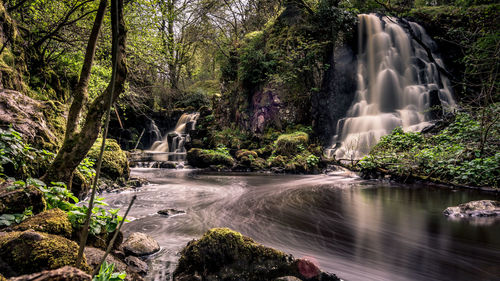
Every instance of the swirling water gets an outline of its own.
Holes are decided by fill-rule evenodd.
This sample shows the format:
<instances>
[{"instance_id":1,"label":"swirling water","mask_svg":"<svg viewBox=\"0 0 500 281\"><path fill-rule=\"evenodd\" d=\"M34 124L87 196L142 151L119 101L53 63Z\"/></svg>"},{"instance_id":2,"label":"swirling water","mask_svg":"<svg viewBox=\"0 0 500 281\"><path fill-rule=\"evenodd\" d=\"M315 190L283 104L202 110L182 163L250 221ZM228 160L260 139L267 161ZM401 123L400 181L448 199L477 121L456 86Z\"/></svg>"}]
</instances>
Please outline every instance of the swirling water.
<instances>
[{"instance_id":1,"label":"swirling water","mask_svg":"<svg viewBox=\"0 0 500 281\"><path fill-rule=\"evenodd\" d=\"M112 207L125 208L134 193L139 197L130 214L132 221L123 226L125 234L138 231L152 235L160 244L163 250L147 259L151 269L146 280L169 280L179 257L178 253L190 240L198 238L207 230L214 227L228 227L251 237L256 241L292 254L296 257L309 257L315 259L323 270L335 273L341 278L347 280L494 280L500 276L500 223L494 220L456 221L449 220L441 214L446 207L473 200L486 199L498 199L494 195L422 185L404 185L363 180L351 175L338 174L306 176L282 175L267 175L207 174L186 170L134 169L133 174L149 179L153 184L136 191L105 194L106 200ZM186 214L167 217L155 213L166 208L185 210Z\"/></svg>"}]
</instances>

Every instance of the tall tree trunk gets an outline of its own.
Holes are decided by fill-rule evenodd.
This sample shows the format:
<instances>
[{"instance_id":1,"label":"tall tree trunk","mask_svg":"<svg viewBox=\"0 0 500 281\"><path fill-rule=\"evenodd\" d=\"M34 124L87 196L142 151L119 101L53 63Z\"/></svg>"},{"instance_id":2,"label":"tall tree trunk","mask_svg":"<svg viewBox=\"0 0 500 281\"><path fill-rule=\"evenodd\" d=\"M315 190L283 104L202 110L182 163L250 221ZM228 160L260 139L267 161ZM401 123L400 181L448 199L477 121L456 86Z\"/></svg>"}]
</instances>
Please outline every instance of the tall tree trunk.
<instances>
[{"instance_id":1,"label":"tall tree trunk","mask_svg":"<svg viewBox=\"0 0 500 281\"><path fill-rule=\"evenodd\" d=\"M102 118L106 109L110 104L110 94L111 96L111 103L114 103L118 97L124 90L124 84L127 74L126 55L125 51L126 43L126 32L125 23L123 17L123 0L118 0L118 35L113 37L118 39L112 43L114 47L117 43L116 53L112 53L113 59L117 59L116 78L114 87L115 91L113 93L111 82L108 86L105 91L98 96L90 106L83 126L80 132L72 134L65 139L60 150L43 178L46 181L57 181L68 182L73 172L79 164L85 157L97 138L101 130ZM88 190L73 190L77 194L81 194ZM116 18L113 14L117 11L111 11L112 15L112 25Z\"/></svg>"},{"instance_id":2,"label":"tall tree trunk","mask_svg":"<svg viewBox=\"0 0 500 281\"><path fill-rule=\"evenodd\" d=\"M78 123L79 116L82 109L88 98L87 90L96 49L97 45L97 41L102 24L107 4L107 0L101 0L99 6L93 26L89 39L79 80L74 92L73 99L69 112L68 117L65 136L66 140L75 133Z\"/></svg>"}]
</instances>

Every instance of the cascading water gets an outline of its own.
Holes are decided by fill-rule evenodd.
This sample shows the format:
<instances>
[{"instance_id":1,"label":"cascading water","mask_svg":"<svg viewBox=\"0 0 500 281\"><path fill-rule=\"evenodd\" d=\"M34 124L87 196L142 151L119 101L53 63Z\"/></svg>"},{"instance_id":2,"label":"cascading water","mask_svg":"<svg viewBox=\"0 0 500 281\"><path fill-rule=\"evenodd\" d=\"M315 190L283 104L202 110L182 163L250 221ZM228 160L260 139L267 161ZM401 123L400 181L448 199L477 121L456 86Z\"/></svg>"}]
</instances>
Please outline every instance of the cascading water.
<instances>
[{"instance_id":1,"label":"cascading water","mask_svg":"<svg viewBox=\"0 0 500 281\"><path fill-rule=\"evenodd\" d=\"M383 136L388 134L395 128L399 126L406 131L416 131L421 130L430 124L431 118L429 110L430 106L430 92L437 92L443 109L455 107L455 102L451 93L451 87L447 78L441 76L435 64L430 61L424 48L414 41L393 18L371 14L359 15L358 35L359 49L358 55L357 90L355 98L345 118L339 120L331 149L329 151L330 156L335 155L336 159L358 159L369 152L370 148ZM422 27L415 23L409 23L414 33L428 46L435 49L435 44ZM442 62L437 55L432 54L439 66L443 67Z\"/></svg>"},{"instance_id":2,"label":"cascading water","mask_svg":"<svg viewBox=\"0 0 500 281\"><path fill-rule=\"evenodd\" d=\"M184 113L179 119L175 128L175 130L169 132L164 136L162 141L158 141L154 142L149 151L160 152L183 153L185 152L184 144L189 136L188 134L188 130L194 130L195 128L196 122L199 116L199 113Z\"/></svg>"}]
</instances>

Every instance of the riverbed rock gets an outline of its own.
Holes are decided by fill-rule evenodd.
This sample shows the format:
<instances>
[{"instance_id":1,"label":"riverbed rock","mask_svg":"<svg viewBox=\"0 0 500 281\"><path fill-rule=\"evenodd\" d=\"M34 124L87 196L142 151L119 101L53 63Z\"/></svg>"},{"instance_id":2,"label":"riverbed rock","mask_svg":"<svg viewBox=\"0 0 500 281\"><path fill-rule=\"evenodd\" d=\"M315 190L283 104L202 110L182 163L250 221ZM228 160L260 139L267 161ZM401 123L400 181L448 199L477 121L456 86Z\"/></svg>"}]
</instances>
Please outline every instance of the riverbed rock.
<instances>
[{"instance_id":1,"label":"riverbed rock","mask_svg":"<svg viewBox=\"0 0 500 281\"><path fill-rule=\"evenodd\" d=\"M178 210L170 208L168 209L166 209L158 211L157 213L168 217L170 216L182 214L185 214L185 211L181 210Z\"/></svg>"},{"instance_id":2,"label":"riverbed rock","mask_svg":"<svg viewBox=\"0 0 500 281\"><path fill-rule=\"evenodd\" d=\"M125 258L125 262L128 266L130 270L135 272L141 275L146 275L148 270L148 266L147 263L137 257L133 256L129 256Z\"/></svg>"},{"instance_id":3,"label":"riverbed rock","mask_svg":"<svg viewBox=\"0 0 500 281\"><path fill-rule=\"evenodd\" d=\"M7 232L0 233L0 260L3 261L0 265L0 270L6 277L10 277L33 273L48 270L56 269L67 265L72 266L76 266L76 262L78 250L78 244L63 237L44 233L28 230L23 232ZM89 272L90 268L87 264L85 257L79 269Z\"/></svg>"},{"instance_id":4,"label":"riverbed rock","mask_svg":"<svg viewBox=\"0 0 500 281\"><path fill-rule=\"evenodd\" d=\"M15 231L23 231L31 229L40 232L63 236L67 238L71 238L72 227L67 215L65 212L57 208L48 210L27 219L20 224L10 228L10 230Z\"/></svg>"},{"instance_id":5,"label":"riverbed rock","mask_svg":"<svg viewBox=\"0 0 500 281\"><path fill-rule=\"evenodd\" d=\"M12 281L89 281L93 278L88 274L74 267L69 266L65 266L55 270L48 270L23 276L15 277L8 280ZM0 281L2 280L0 277Z\"/></svg>"},{"instance_id":6,"label":"riverbed rock","mask_svg":"<svg viewBox=\"0 0 500 281\"><path fill-rule=\"evenodd\" d=\"M122 245L124 250L127 255L140 256L144 256L152 254L158 252L160 249L158 242L148 235L140 232L135 232L130 235Z\"/></svg>"},{"instance_id":7,"label":"riverbed rock","mask_svg":"<svg viewBox=\"0 0 500 281\"><path fill-rule=\"evenodd\" d=\"M18 188L13 190L9 187L10 183L6 182L0 185L0 214L10 214L23 213L26 208L32 207L32 212L36 214L44 211L46 207L46 203L42 193L39 189L34 186L30 186Z\"/></svg>"},{"instance_id":8,"label":"riverbed rock","mask_svg":"<svg viewBox=\"0 0 500 281\"><path fill-rule=\"evenodd\" d=\"M296 260L290 255L282 252L259 244L255 242L250 238L227 228L214 228L205 233L201 239L191 241L187 245L181 252L181 257L178 265L174 272L174 280L178 281L185 280L246 280L250 281L265 280L271 280L285 276L292 276L304 280L340 280L334 275L312 270L308 263L303 260ZM313 276L307 274L313 271L317 274Z\"/></svg>"},{"instance_id":9,"label":"riverbed rock","mask_svg":"<svg viewBox=\"0 0 500 281\"><path fill-rule=\"evenodd\" d=\"M480 200L478 201L472 201L467 203L461 204L455 207L449 207L443 211L445 216L452 217L464 218L469 217L487 217L500 216L500 202L492 200Z\"/></svg>"}]
</instances>

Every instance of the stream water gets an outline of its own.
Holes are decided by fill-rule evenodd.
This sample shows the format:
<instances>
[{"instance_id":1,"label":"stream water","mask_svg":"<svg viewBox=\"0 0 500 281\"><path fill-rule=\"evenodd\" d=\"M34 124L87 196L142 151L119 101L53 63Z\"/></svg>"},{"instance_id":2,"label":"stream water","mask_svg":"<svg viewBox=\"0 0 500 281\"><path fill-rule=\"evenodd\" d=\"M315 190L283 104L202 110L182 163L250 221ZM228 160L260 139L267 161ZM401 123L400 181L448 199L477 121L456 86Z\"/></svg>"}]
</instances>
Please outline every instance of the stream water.
<instances>
[{"instance_id":1,"label":"stream water","mask_svg":"<svg viewBox=\"0 0 500 281\"><path fill-rule=\"evenodd\" d=\"M137 231L149 234L160 243L163 250L147 259L151 270L145 280L169 280L179 257L178 252L191 240L199 237L207 230L214 227L228 227L244 234L265 245L279 249L298 257L309 257L317 261L322 269L336 274L344 280L499 280L500 274L500 221L481 219L473 221L452 221L443 216L442 211L447 207L474 200L485 199L498 199L495 195L483 194L473 191L457 190L421 185L403 185L373 181L364 181L352 175L339 174L305 176L283 175L270 175L204 174L191 170L133 169L133 174L150 180L152 184L137 191L105 194L106 200L112 207L125 209L134 194L139 196L130 214L132 221L124 226L125 235ZM185 210L186 214L168 217L157 214L158 210L167 208Z\"/></svg>"}]
</instances>

